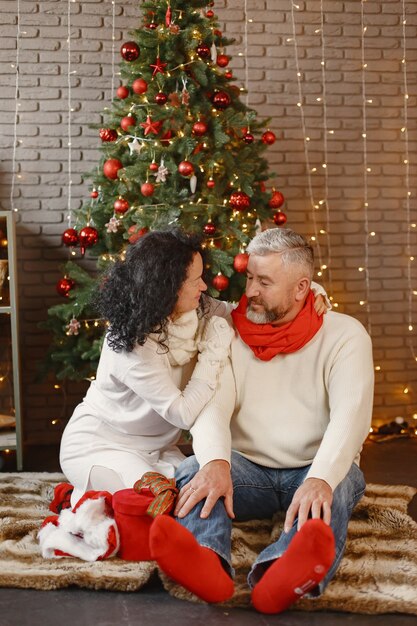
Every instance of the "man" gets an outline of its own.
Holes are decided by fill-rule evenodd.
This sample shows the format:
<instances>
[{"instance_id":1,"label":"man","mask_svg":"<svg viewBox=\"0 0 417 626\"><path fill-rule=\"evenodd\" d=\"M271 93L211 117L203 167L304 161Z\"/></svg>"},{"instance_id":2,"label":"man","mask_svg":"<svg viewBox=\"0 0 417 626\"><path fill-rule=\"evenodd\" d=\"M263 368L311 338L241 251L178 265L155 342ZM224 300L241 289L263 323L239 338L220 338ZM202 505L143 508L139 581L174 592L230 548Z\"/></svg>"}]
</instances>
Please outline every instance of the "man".
<instances>
[{"instance_id":1,"label":"man","mask_svg":"<svg viewBox=\"0 0 417 626\"><path fill-rule=\"evenodd\" d=\"M277 510L286 511L283 534L257 557L248 576L254 607L264 613L280 613L304 594L319 595L333 576L343 555L351 512L365 490L363 475L358 465L360 449L369 430L373 396L373 371L371 341L362 325L351 317L331 311L320 318L315 311L310 287L313 274L313 250L301 236L288 229L271 229L258 234L249 245L246 293L232 315L237 332L231 347L232 374L226 367L216 397L202 412L192 430L195 456L185 460L176 474L180 493L175 512L178 521L163 515L156 519L151 530L151 551L160 566L169 576L206 601L222 602L233 594L232 569L230 559L232 519L243 520L272 517Z\"/></svg>"}]
</instances>

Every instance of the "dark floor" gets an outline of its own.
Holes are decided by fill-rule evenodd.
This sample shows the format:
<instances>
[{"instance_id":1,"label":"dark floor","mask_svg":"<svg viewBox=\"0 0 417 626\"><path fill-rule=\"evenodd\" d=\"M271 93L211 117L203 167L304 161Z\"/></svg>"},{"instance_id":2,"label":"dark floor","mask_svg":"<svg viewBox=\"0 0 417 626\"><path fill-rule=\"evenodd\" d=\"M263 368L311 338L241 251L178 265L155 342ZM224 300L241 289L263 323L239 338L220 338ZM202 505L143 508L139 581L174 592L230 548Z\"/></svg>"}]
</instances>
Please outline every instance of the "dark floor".
<instances>
[{"instance_id":1,"label":"dark floor","mask_svg":"<svg viewBox=\"0 0 417 626\"><path fill-rule=\"evenodd\" d=\"M165 592L158 581L154 580L136 593L128 593L66 589L58 591L44 591L9 589L0 589L0 626L145 626L179 626L199 624L206 626L274 626L417 626L417 616L405 615L360 615L348 613L310 612L289 611L277 616L262 615L252 610L234 609L222 609L221 607L195 604L174 599ZM368 482L417 485L417 439L401 439L383 443L366 442L362 458L362 467ZM56 450L44 448L30 451L31 460L24 469L31 471L58 471ZM410 513L417 521L417 496L410 505ZM11 467L2 470L13 471Z\"/></svg>"}]
</instances>

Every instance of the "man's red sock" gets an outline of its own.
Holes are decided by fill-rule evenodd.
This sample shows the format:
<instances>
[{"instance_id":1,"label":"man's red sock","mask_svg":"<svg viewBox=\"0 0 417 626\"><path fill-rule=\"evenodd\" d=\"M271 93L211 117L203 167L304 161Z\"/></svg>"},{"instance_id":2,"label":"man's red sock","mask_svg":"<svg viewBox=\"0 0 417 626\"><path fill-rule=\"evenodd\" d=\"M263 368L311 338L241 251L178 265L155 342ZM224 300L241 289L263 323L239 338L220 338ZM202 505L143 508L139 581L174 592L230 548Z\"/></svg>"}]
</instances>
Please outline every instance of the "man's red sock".
<instances>
[{"instance_id":1,"label":"man's red sock","mask_svg":"<svg viewBox=\"0 0 417 626\"><path fill-rule=\"evenodd\" d=\"M252 603L257 610L263 613L278 613L283 611L303 595L312 589L323 579L333 563L335 556L335 543L332 529L320 519L309 519L294 536L286 552L272 564L252 591Z\"/></svg>"},{"instance_id":2,"label":"man's red sock","mask_svg":"<svg viewBox=\"0 0 417 626\"><path fill-rule=\"evenodd\" d=\"M150 547L152 558L156 560L164 573L188 590L207 602L223 602L232 596L234 591L233 581L223 568L219 556L213 551L208 548L200 546L191 532L167 515L160 515L155 518L150 530Z\"/></svg>"}]
</instances>

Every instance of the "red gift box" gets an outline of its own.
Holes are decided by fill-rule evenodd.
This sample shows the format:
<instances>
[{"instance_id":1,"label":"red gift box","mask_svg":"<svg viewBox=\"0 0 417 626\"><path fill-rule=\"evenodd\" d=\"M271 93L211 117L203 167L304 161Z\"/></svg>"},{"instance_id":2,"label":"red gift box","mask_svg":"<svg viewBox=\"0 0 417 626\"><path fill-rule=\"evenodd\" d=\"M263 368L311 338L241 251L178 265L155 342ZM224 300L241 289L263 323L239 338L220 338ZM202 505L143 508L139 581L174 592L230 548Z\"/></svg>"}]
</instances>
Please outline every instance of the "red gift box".
<instances>
[{"instance_id":1,"label":"red gift box","mask_svg":"<svg viewBox=\"0 0 417 626\"><path fill-rule=\"evenodd\" d=\"M149 489L142 489L141 494L130 488L113 493L112 504L114 512L114 517L119 531L120 539L120 548L117 556L122 559L132 561L141 561L152 560L149 547L149 535L150 527L153 521L153 517L146 513L149 506L153 500L154 496Z\"/></svg>"}]
</instances>

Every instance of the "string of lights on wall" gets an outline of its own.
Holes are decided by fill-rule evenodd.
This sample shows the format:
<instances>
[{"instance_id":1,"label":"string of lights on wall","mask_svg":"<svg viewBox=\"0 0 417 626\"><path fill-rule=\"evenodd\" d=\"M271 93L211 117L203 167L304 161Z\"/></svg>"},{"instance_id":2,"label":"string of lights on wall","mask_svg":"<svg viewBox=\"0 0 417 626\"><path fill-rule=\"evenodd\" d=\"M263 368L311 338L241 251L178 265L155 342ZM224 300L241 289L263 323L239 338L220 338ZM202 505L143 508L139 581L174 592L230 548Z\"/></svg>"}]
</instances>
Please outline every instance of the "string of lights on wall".
<instances>
[{"instance_id":1,"label":"string of lights on wall","mask_svg":"<svg viewBox=\"0 0 417 626\"><path fill-rule=\"evenodd\" d=\"M23 33L21 29L21 11L20 0L17 0L17 21L16 44L16 56L15 63L10 65L15 71L15 106L13 126L13 135L12 162L11 171L12 175L10 191L10 209L15 212L18 212L14 199L16 182L16 178L21 178L21 175L17 175L17 147L19 142L18 137L18 125L20 102L20 49L21 37Z\"/></svg>"},{"instance_id":2,"label":"string of lights on wall","mask_svg":"<svg viewBox=\"0 0 417 626\"><path fill-rule=\"evenodd\" d=\"M402 0L402 58L403 92L403 126L401 130L403 138L404 152L403 160L405 177L405 192L406 222L407 226L406 237L407 273L407 286L408 290L407 299L408 309L407 313L408 337L408 342L413 360L417 361L416 351L415 351L413 339L410 333L414 331L413 312L413 302L417 292L413 287L412 280L412 270L414 259L411 246L412 242L412 234L416 232L416 223L412 222L411 213L410 167L409 137L408 126L408 111L409 99L407 69L407 57L406 24L407 25L405 0Z\"/></svg>"},{"instance_id":3,"label":"string of lights on wall","mask_svg":"<svg viewBox=\"0 0 417 626\"><path fill-rule=\"evenodd\" d=\"M67 139L67 163L68 176L67 193L67 218L68 228L70 228L72 224L72 150L72 114L73 110L72 105L72 84L71 75L77 72L72 70L71 53L71 4L75 2L75 0L68 0L67 3Z\"/></svg>"},{"instance_id":4,"label":"string of lights on wall","mask_svg":"<svg viewBox=\"0 0 417 626\"><path fill-rule=\"evenodd\" d=\"M115 32L115 12L116 2L115 0L111 0L112 8L112 39L111 66L112 70L111 83L111 100L114 96L115 86L115 43L116 39Z\"/></svg>"},{"instance_id":5,"label":"string of lights on wall","mask_svg":"<svg viewBox=\"0 0 417 626\"><path fill-rule=\"evenodd\" d=\"M372 334L370 297L370 280L369 257L369 251L370 237L376 236L374 231L370 231L369 224L369 214L368 209L369 205L368 190L368 174L372 171L368 164L367 139L367 105L373 101L367 100L366 91L366 71L368 66L366 62L365 47L365 42L367 27L365 24L364 5L367 0L361 0L361 67L362 103L362 135L363 157L363 208L364 230L364 265L359 267L358 271L364 273L365 289L365 300L360 300L359 304L365 307L366 313L367 330L370 335Z\"/></svg>"},{"instance_id":6,"label":"string of lights on wall","mask_svg":"<svg viewBox=\"0 0 417 626\"><path fill-rule=\"evenodd\" d=\"M322 277L324 272L327 268L327 264L323 263L323 258L319 235L319 228L317 223L316 212L321 206L315 201L314 197L312 181L312 173L316 172L318 168L310 166L309 145L310 138L307 134L304 107L304 99L302 89L302 74L300 69L298 43L297 41L296 28L295 11L300 9L300 6L291 1L291 15L292 37L287 39L287 43L293 42L298 92L298 96L297 107L299 108L300 114L303 138L308 190L310 199L312 221L314 234L310 236L310 239L316 247L319 264L318 276ZM322 163L322 169L327 169L327 163ZM320 234L324 234L324 229L320 229Z\"/></svg>"}]
</instances>

